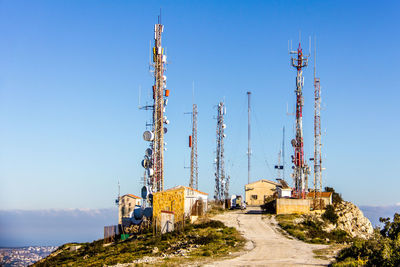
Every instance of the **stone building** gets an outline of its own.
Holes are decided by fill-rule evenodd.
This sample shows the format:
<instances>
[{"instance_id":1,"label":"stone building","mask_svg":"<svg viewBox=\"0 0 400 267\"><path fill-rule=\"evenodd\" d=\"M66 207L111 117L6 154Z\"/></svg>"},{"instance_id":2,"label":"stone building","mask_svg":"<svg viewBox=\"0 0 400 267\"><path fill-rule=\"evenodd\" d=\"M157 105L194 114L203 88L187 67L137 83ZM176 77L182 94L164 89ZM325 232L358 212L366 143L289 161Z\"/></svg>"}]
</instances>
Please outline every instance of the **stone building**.
<instances>
[{"instance_id":1,"label":"stone building","mask_svg":"<svg viewBox=\"0 0 400 267\"><path fill-rule=\"evenodd\" d=\"M161 213L165 211L166 212L172 212L174 215L174 221L179 222L183 221L185 217L188 217L192 215L200 215L204 213L207 209L207 202L208 194L192 188L184 186L178 186L173 188L165 190L160 192L154 193L153 198L153 215L154 219L161 222Z\"/></svg>"},{"instance_id":2,"label":"stone building","mask_svg":"<svg viewBox=\"0 0 400 267\"><path fill-rule=\"evenodd\" d=\"M119 199L118 205L119 207L119 224L122 224L122 218L125 217L129 217L130 214L134 209L136 205L141 205L141 198L132 194L128 194L121 196Z\"/></svg>"},{"instance_id":3,"label":"stone building","mask_svg":"<svg viewBox=\"0 0 400 267\"><path fill-rule=\"evenodd\" d=\"M245 185L245 200L247 205L250 206L255 206L262 205L267 201L269 197L272 197L276 192L276 187L282 185L279 183L264 179L261 179L261 180Z\"/></svg>"}]
</instances>

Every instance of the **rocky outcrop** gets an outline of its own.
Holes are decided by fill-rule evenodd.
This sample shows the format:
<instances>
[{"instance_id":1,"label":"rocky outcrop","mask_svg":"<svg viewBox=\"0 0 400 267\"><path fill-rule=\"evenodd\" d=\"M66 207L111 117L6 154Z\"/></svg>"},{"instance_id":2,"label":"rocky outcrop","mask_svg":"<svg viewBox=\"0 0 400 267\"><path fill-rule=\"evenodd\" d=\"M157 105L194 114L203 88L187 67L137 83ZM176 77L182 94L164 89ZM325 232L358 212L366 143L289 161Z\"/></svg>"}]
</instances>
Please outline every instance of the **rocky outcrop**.
<instances>
[{"instance_id":1,"label":"rocky outcrop","mask_svg":"<svg viewBox=\"0 0 400 267\"><path fill-rule=\"evenodd\" d=\"M335 211L338 217L337 225L330 225L336 229L340 229L348 233L352 237L357 237L366 239L372 236L373 232L373 228L371 223L368 218L365 217L362 212L357 206L350 202L344 201L339 204L335 204Z\"/></svg>"}]
</instances>

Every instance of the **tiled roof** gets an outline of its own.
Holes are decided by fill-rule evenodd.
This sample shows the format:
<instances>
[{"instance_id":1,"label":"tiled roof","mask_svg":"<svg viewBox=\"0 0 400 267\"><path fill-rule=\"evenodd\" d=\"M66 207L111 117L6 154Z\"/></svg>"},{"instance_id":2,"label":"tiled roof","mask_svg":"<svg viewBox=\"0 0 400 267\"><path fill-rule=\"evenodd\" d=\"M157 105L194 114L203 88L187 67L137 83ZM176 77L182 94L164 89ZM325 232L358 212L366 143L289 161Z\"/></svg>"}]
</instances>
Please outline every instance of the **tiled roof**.
<instances>
[{"instance_id":1,"label":"tiled roof","mask_svg":"<svg viewBox=\"0 0 400 267\"><path fill-rule=\"evenodd\" d=\"M262 182L270 183L278 186L282 184L278 183L276 183L276 182L265 179L262 179L248 184L246 184L246 186L249 185L257 183Z\"/></svg>"},{"instance_id":2,"label":"tiled roof","mask_svg":"<svg viewBox=\"0 0 400 267\"><path fill-rule=\"evenodd\" d=\"M332 192L317 192L316 197L322 197L327 198L331 196L332 194ZM308 198L314 198L315 194L315 192L309 192L307 195Z\"/></svg>"},{"instance_id":3,"label":"tiled roof","mask_svg":"<svg viewBox=\"0 0 400 267\"><path fill-rule=\"evenodd\" d=\"M181 189L183 188L191 190L197 192L201 194L208 195L207 193L197 190L196 189L185 186L179 185L180 186L176 186L165 190L163 191L169 191Z\"/></svg>"},{"instance_id":4,"label":"tiled roof","mask_svg":"<svg viewBox=\"0 0 400 267\"><path fill-rule=\"evenodd\" d=\"M137 199L141 199L141 198L135 195L131 194L127 194L121 197L127 196Z\"/></svg>"}]
</instances>

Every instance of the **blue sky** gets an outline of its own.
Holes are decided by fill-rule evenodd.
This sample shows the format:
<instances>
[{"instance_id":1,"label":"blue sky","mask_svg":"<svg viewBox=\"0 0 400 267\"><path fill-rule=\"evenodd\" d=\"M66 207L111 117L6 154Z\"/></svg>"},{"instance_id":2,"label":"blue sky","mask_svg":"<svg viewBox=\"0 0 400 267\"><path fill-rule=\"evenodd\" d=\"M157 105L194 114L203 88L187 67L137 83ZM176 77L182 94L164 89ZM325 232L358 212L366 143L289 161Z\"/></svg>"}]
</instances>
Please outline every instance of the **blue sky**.
<instances>
[{"instance_id":1,"label":"blue sky","mask_svg":"<svg viewBox=\"0 0 400 267\"><path fill-rule=\"evenodd\" d=\"M398 170L400 145L396 138L400 133L398 104L400 83L398 77L400 57L399 19L396 13L400 6L396 1L78 1L0 1L0 209L112 208L117 192L117 181L121 183L121 193L139 193L143 171L140 163L147 145L142 136L149 114L138 109L138 88L142 86L142 104L146 101L147 93L153 82L148 70L149 44L153 37L153 25L162 6L162 20L165 27L163 43L168 56L167 83L171 91L167 113L170 123L166 140L168 149L165 155L165 187L188 183L189 171L183 167L189 164L187 137L190 133L190 117L184 114L192 109L192 81L195 85L195 98L199 111L199 189L214 195L215 105L224 98L227 106L226 166L231 178L231 193L243 193L243 187L247 180L247 122L246 91L252 90L253 118L253 140L252 179L273 179L276 174L272 168L276 162L281 140L282 126L286 127L286 160L289 166L294 118L286 115L286 105L294 106L295 71L290 65L287 44L290 38L297 44L301 30L304 47L308 48L308 36L317 36L318 57L317 73L321 80L323 101L322 120L323 131L324 185L334 186L345 198L360 205L391 205L400 202L398 191L400 184ZM306 157L311 157L313 146L313 74L312 65L304 70L305 82L304 132Z\"/></svg>"}]
</instances>

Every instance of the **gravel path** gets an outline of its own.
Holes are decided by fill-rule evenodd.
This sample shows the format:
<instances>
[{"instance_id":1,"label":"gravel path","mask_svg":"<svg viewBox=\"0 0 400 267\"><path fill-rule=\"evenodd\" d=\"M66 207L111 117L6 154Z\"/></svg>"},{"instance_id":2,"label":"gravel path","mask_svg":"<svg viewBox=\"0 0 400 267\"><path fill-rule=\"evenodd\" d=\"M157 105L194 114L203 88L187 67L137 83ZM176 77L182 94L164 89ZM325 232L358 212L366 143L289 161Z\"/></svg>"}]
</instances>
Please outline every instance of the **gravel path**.
<instances>
[{"instance_id":1,"label":"gravel path","mask_svg":"<svg viewBox=\"0 0 400 267\"><path fill-rule=\"evenodd\" d=\"M320 245L308 244L298 240L290 239L281 234L277 229L276 223L274 218L268 219L266 218L262 219L260 210L256 208L249 208L245 211L228 212L214 217L216 219L222 221L228 226L237 228L243 234L245 238L249 240L246 245L247 252L243 253L235 258L233 254L231 259L227 259L220 261L206 264L205 266L296 266L327 266L329 261L314 258L313 250L318 249L325 248L325 245Z\"/></svg>"}]
</instances>

